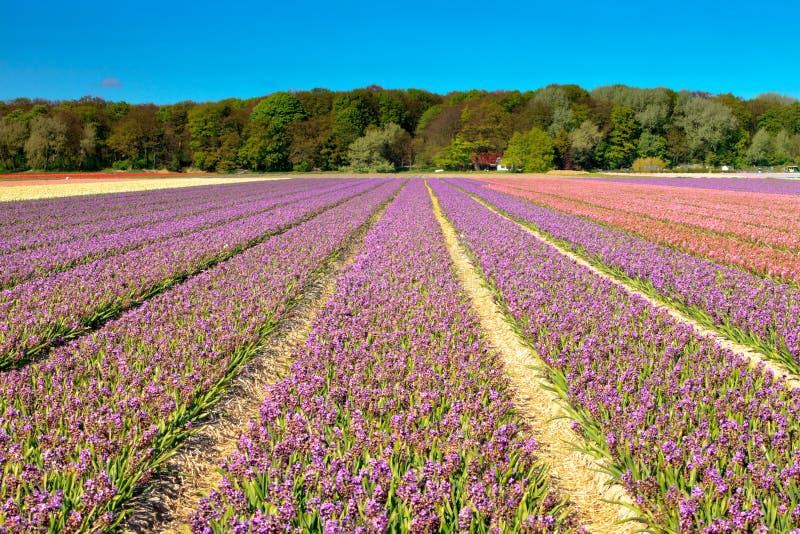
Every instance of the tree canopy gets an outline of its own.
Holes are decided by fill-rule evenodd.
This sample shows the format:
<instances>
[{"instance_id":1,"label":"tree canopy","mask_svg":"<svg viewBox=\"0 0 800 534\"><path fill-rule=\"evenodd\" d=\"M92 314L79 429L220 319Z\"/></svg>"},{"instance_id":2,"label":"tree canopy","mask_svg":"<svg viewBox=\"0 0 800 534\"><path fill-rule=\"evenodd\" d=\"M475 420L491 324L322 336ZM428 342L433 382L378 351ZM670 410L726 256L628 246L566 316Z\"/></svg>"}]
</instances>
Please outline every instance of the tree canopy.
<instances>
[{"instance_id":1,"label":"tree canopy","mask_svg":"<svg viewBox=\"0 0 800 534\"><path fill-rule=\"evenodd\" d=\"M384 89L376 85L344 92L318 88L306 91L285 91L250 99L229 99L206 103L182 102L162 106L108 101L91 96L72 101L49 101L21 98L0 103L0 171L49 170L96 170L106 168L157 168L229 171L238 168L265 171L412 168L423 170L436 167L465 170L482 154L505 154L506 161L521 158L521 146L529 146L535 129L536 146L552 146L553 158L545 166L584 169L629 167L640 158L658 158L668 165L774 165L800 164L800 101L770 92L748 100L733 95L611 85L587 91L576 85L550 85L534 91L457 91L442 96L419 89ZM527 160L527 168L542 167Z\"/></svg>"},{"instance_id":2,"label":"tree canopy","mask_svg":"<svg viewBox=\"0 0 800 534\"><path fill-rule=\"evenodd\" d=\"M553 142L548 134L539 128L535 127L525 133L515 132L509 142L508 147L503 157L503 164L515 171L528 172L545 172L553 168L555 152Z\"/></svg>"}]
</instances>

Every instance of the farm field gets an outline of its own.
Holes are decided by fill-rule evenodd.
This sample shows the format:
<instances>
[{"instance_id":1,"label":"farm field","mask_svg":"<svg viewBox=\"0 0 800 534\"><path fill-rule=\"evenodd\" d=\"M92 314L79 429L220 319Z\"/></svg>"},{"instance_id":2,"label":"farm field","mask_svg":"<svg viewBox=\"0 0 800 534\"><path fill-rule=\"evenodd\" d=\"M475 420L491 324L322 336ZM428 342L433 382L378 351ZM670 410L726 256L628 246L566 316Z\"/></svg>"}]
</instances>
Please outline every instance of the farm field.
<instances>
[{"instance_id":1,"label":"farm field","mask_svg":"<svg viewBox=\"0 0 800 534\"><path fill-rule=\"evenodd\" d=\"M599 179L507 175L475 178L394 176L232 181L194 186L0 202L0 503L0 530L7 532L637 532L800 532L800 243L800 187L739 179Z\"/></svg>"},{"instance_id":2,"label":"farm field","mask_svg":"<svg viewBox=\"0 0 800 534\"><path fill-rule=\"evenodd\" d=\"M107 175L83 177L79 174L72 173L57 177L52 175L38 176L28 176L21 178L17 175L4 179L0 178L0 202L66 197L77 195L90 195L188 187L228 183L264 180L264 177L215 177L211 176L195 177L162 177L158 175L145 177L132 175L125 177L107 176Z\"/></svg>"},{"instance_id":3,"label":"farm field","mask_svg":"<svg viewBox=\"0 0 800 534\"><path fill-rule=\"evenodd\" d=\"M568 179L547 177L521 179L509 178L489 180L499 190L518 195L542 205L635 233L648 240L680 249L689 253L756 273L796 282L800 273L797 209L800 205L800 196L752 192L746 195L726 189L704 189L680 187L613 181Z\"/></svg>"}]
</instances>

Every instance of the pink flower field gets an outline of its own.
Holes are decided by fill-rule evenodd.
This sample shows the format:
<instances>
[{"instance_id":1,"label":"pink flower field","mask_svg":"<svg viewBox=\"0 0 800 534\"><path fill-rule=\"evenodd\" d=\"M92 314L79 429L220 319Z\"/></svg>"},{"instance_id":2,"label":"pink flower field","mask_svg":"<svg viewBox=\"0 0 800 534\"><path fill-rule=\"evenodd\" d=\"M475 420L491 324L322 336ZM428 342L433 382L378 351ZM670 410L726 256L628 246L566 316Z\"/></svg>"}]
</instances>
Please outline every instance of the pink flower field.
<instances>
[{"instance_id":1,"label":"pink flower field","mask_svg":"<svg viewBox=\"0 0 800 534\"><path fill-rule=\"evenodd\" d=\"M728 191L623 183L601 180L543 177L495 178L486 180L494 189L512 194L560 211L594 220L641 236L646 239L749 271L789 280L797 280L800 275L800 220L796 215L800 210L800 197L764 193Z\"/></svg>"}]
</instances>

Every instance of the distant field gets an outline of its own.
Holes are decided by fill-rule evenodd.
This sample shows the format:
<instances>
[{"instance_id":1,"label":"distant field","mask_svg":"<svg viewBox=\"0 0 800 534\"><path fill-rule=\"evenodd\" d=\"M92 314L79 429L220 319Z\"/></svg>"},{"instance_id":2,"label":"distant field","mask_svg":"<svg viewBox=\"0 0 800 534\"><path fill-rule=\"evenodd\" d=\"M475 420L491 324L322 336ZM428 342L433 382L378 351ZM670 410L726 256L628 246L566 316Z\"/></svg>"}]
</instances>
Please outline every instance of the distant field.
<instances>
[{"instance_id":1,"label":"distant field","mask_svg":"<svg viewBox=\"0 0 800 534\"><path fill-rule=\"evenodd\" d=\"M22 200L30 200L107 193L115 193L221 184L263 180L274 180L283 178L271 176L226 177L208 176L185 177L185 175L133 175L63 174L61 175L0 175L0 202Z\"/></svg>"}]
</instances>

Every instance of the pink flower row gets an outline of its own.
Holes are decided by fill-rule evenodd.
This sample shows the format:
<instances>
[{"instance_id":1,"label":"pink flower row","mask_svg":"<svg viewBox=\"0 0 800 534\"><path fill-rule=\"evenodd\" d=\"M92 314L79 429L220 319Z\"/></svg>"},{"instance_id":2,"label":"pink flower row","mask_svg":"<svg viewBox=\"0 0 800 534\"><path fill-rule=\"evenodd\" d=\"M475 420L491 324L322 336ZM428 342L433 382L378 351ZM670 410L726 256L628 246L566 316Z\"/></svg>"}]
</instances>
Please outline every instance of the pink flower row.
<instances>
[{"instance_id":1,"label":"pink flower row","mask_svg":"<svg viewBox=\"0 0 800 534\"><path fill-rule=\"evenodd\" d=\"M537 178L502 180L503 186L565 198L617 211L621 210L631 214L690 226L715 233L726 234L751 243L795 251L800 250L800 198L784 195L722 191L697 190L688 188L567 179ZM495 184L500 185L500 181L494 180Z\"/></svg>"},{"instance_id":2,"label":"pink flower row","mask_svg":"<svg viewBox=\"0 0 800 534\"><path fill-rule=\"evenodd\" d=\"M625 211L626 199L621 195L615 198L613 189L603 192L606 204L616 202L617 206L604 207L539 191L540 180L529 180L528 189L520 188L521 183L493 184L494 188L557 210L586 218L634 233L648 240L671 247L724 264L761 274L800 281L800 257L795 253L754 242L732 234L712 233L705 229L690 225L677 220L663 220ZM573 192L564 190L560 194L567 195ZM596 197L601 194L594 192Z\"/></svg>"}]
</instances>

